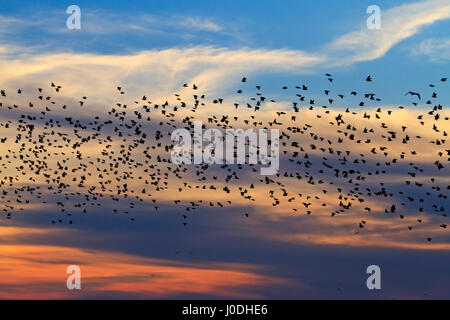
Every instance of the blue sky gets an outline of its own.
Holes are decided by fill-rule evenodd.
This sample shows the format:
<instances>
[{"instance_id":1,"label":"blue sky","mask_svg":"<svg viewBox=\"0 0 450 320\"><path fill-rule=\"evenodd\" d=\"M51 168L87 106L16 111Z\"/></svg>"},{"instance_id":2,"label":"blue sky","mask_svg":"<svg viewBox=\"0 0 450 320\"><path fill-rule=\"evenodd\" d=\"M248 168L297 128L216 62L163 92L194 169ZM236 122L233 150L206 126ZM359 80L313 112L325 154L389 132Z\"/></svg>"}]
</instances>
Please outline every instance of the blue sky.
<instances>
[{"instance_id":1,"label":"blue sky","mask_svg":"<svg viewBox=\"0 0 450 320\"><path fill-rule=\"evenodd\" d=\"M450 58L450 47L448 35L450 21L444 17L435 18L432 23L421 23L403 33L410 33L395 40L383 53L357 61L346 53L340 52L343 46L332 44L342 37L350 38L352 32L365 29L367 15L366 8L373 2L365 1L257 1L228 1L219 3L207 1L113 1L77 1L82 13L82 30L69 30L65 28L66 8L72 2L36 1L15 2L11 1L4 4L0 13L3 21L0 43L25 47L35 54L63 52L115 55L132 54L148 50L184 49L194 47L224 48L228 50L264 50L269 51L282 50L294 52L300 51L313 56L326 56L337 59L337 63L320 63L315 67L294 67L272 68L269 63L260 67L252 67L251 71L258 72L258 81L265 81L265 85L275 93L282 83L291 84L304 80L316 87L327 83L322 73L331 72L339 78L339 83L344 89L353 86L369 73L382 80L374 83L373 88L383 91L385 102L394 104L402 102L402 91L421 90L430 82L442 77ZM372 30L368 33L369 41L360 47L362 51L370 51L370 37L382 38L393 30L411 23L417 17L409 7L422 4L421 12L426 7L444 5L445 1L424 2L392 1L380 1L376 3L381 9L382 30ZM374 48L380 45L374 40ZM242 75L236 73L236 80ZM396 14L390 14L393 8Z\"/></svg>"},{"instance_id":2,"label":"blue sky","mask_svg":"<svg viewBox=\"0 0 450 320\"><path fill-rule=\"evenodd\" d=\"M82 96L87 96L86 108L77 108L74 116L88 123L95 113L103 112L119 99L131 106L145 94L154 103L175 102L174 93L191 98L192 90L181 85L196 83L209 99L224 97L223 111L228 107L241 118L249 116L248 110L235 111L231 99L247 99L254 94L255 85L261 85L265 96L276 99L279 104L268 104L261 117L279 110L290 110L295 86L305 84L310 88L307 94L317 98L318 103L327 103L322 90L330 89L334 98L340 92L347 98L341 102L336 97L335 108L356 107L361 98L349 96L351 91L374 92L382 99L381 103L368 101L364 108L404 106L414 110L396 111L390 120L398 129L406 120L412 136L419 133L430 141L440 135L417 124L417 115L431 108L423 103L437 90L439 102L446 106L450 101L450 89L439 79L450 76L450 2L446 0L402 1L165 1L152 1L3 1L0 11L0 87L8 92L8 99L17 99L27 107L26 94L35 95L37 87L42 87L47 94L51 81L61 85L63 90L56 97L61 104L76 105ZM265 194L262 202L253 206L239 202L220 211L206 207L189 217L189 228L183 228L180 209L172 205L171 194L163 193L159 213L154 212L152 203L138 204L134 215L140 223L130 224L128 215L111 215L114 204L106 203L84 215L76 211L73 225L49 226L49 221L59 214L58 210L38 205L11 220L0 220L0 234L6 234L0 246L23 245L48 253L49 263L25 252L19 261L36 261L36 270L51 270L58 263L75 262L71 250L95 253L94 257L75 253L88 267L104 261L112 264L139 258L160 259L156 262L178 267L182 278L184 269L195 267L198 282L204 278L200 271L207 268L251 273L231 285L232 297L241 297L250 292L253 297L286 298L421 298L426 291L439 298L448 298L448 234L435 226L441 217L427 216L433 224L418 230L420 239L408 233L406 221L398 222L398 217L373 215L373 229L359 238L354 236L355 220L346 217L337 224L327 216L295 216L285 208L274 209ZM364 266L377 262L384 267L385 291L378 293L366 290ZM428 156L438 150L439 146L419 142L421 165L444 185L448 182L447 171L438 172ZM157 297L223 297L224 284L192 292L183 287ZM138 292L107 289L94 277L91 290L84 291L85 297L140 297ZM381 30L366 30L367 7L373 3L381 7ZM74 3L81 8L81 30L68 30L66 8ZM39 280L30 277L30 287L38 297L54 290L64 298L68 292L49 280L49 290L39 290ZM301 122L308 121L323 135L336 139L336 132L323 126L314 115L302 114ZM136 274L112 274L111 279L121 282L135 276L145 282L148 278L139 267L153 264L147 261L136 263ZM421 92L425 98L416 107L411 104L417 99L404 95L408 90ZM14 119L22 109L10 112L3 107L0 120ZM411 166L405 162L393 173L406 175ZM425 235L431 229L436 240L432 243L424 243ZM55 108L50 116L61 119L67 112ZM394 191L403 190L403 181L392 181ZM14 294L21 286L13 282L0 296L10 289ZM404 146L397 140L390 147L398 153ZM373 125L355 117L349 120L358 125ZM418 213L406 205L404 209L414 219ZM51 246L63 248L63 257L51 250ZM252 218L243 223L243 211L250 212ZM444 206L444 200L433 195L433 202ZM333 73L334 82L329 84L325 72ZM449 125L441 119L438 127L444 131ZM208 110L199 110L196 115L209 117ZM244 87L244 94L236 98L236 89ZM265 276L253 283L252 273ZM122 96L117 93L118 84L127 93ZM18 88L23 89L23 96L12 95ZM245 85L240 82L243 75L249 79ZM374 82L363 81L370 73ZM85 151L97 157L95 149ZM372 168L380 152L368 166ZM306 191L305 182L298 188Z\"/></svg>"}]
</instances>

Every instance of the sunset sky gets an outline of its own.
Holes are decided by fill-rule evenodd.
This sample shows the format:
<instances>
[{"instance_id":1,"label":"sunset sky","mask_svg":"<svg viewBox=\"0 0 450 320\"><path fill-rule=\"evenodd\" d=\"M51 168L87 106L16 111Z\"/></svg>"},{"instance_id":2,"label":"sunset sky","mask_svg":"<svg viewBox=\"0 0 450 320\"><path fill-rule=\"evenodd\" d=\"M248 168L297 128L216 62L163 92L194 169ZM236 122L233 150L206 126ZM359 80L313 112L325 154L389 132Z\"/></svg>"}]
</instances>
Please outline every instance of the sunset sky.
<instances>
[{"instance_id":1,"label":"sunset sky","mask_svg":"<svg viewBox=\"0 0 450 320\"><path fill-rule=\"evenodd\" d=\"M450 131L448 106L450 101L449 81L440 80L450 76L450 2L446 0L408 1L208 1L79 1L74 2L58 1L6 1L0 9L0 88L8 93L0 99L0 138L6 137L8 142L0 144L0 179L0 192L9 191L0 200L0 298L25 299L183 298L318 299L450 299L450 228L438 227L448 223L449 201L438 194L449 195L448 145L433 143ZM383 182L396 194L391 199L369 198L342 215L331 217L329 205L336 204L338 181L330 172L322 178L335 184L325 195L322 186L280 176L280 180L290 195L320 195L312 215L306 214L301 200L274 205L267 191L274 188L281 199L280 188L267 184L249 166L240 171L240 179L225 183L226 172L217 165L208 172L221 178L213 182L219 191L201 188L203 182L199 182L194 165L187 168L183 181L168 175L169 188L146 197L128 213L123 213L130 200L118 203L109 200L108 195L84 214L71 206L75 200L67 200L67 210L73 213L73 224L50 222L63 216L56 202L63 199L49 193L19 204L12 190L28 185L48 187L43 175L20 175L19 144L14 142L18 131L4 124L15 123L22 113L32 112L28 105L33 100L35 116L48 105L38 99L38 88L44 88L43 96L52 96L50 117L63 121L69 115L85 124L108 116L108 111L119 102L129 106L128 115L141 106L144 94L153 104L179 105L176 94L190 107L178 111L172 126L183 127L182 117L194 116L206 124L209 117L238 116L237 128L253 115L267 125L281 111L290 113L281 117L280 130L287 130L297 86L308 85L308 98L317 101L315 111L294 113L296 126L311 125L306 134L295 138L308 152L311 163L321 165L324 156L337 165L339 157L310 148L311 144L351 151L351 159L365 153L365 171L378 171L377 161L383 163L405 151L405 158L386 175L370 175L360 187L378 189ZM358 126L357 138L372 142L357 144L347 139L342 143L319 144L309 132L334 141L338 138L337 127L329 122L344 112L346 123ZM92 173L110 165L93 161L104 149L104 145L88 144L81 148ZM406 196L423 197L422 190L404 184L407 179L428 185L432 191L420 213L416 204L407 202ZM82 290L66 289L66 267L78 264L82 274ZM382 290L366 289L366 267L377 264L381 268ZM81 30L69 30L66 26L67 6L74 4L81 8ZM366 25L368 5L381 7L381 30L369 30ZM148 174L143 168L123 166L119 170L132 170L137 178L127 181L131 190L140 191ZM269 101L257 114L245 106L255 94L257 84ZM358 105L362 97L352 97L350 91L373 92L382 99ZM174 200L205 202L185 219L186 206L174 204ZM280 173L310 171L297 168L282 154ZM207 105L192 112L192 94L206 94ZM152 133L158 122L170 120L158 111L144 127ZM334 101L329 114L319 106L329 103L323 89L331 90ZM239 187L250 188L255 202L242 198ZM388 145L389 157L371 152L371 148ZM442 105L439 122L429 112L436 103ZM68 167L78 162L68 149L64 149ZM394 215L383 212L395 201L401 209ZM66 123L56 130L73 136L73 128ZM57 153L47 161L53 169L60 165ZM389 130L397 131L399 139L386 143ZM94 174L86 179L86 185L97 185L100 181ZM412 140L402 144L402 125ZM121 139L113 140L111 150L120 151ZM221 208L205 205L210 202L225 204L229 199L232 203ZM360 130L375 127L375 134L361 135ZM362 164L347 163L347 169L361 170ZM404 93L421 92L421 101ZM53 81L62 87L58 94L50 85ZM434 91L438 93L432 104L426 104ZM184 181L193 186L178 192ZM134 155L137 162L144 160L142 152ZM368 221L364 229L357 228L361 220ZM223 106L210 102L223 97ZM434 161L439 160L445 168L438 170ZM231 188L229 195L222 191L225 184ZM375 118L376 109L381 107L381 118ZM324 73L332 73L333 83L328 80ZM54 152L62 152L55 145L48 148ZM36 134L50 129L37 127ZM12 188L9 184L9 176L15 177ZM86 96L83 108L77 102ZM158 155L168 159L169 151ZM345 99L336 98L338 93L345 94ZM192 83L198 86L198 92L193 92ZM345 113L347 107L358 114ZM310 170L318 178L317 167ZM417 120L423 114L424 126ZM150 199L157 199L159 210ZM244 107L235 110L234 102ZM369 74L374 81L364 81ZM125 93L116 92L119 85ZM294 150L289 144L284 150Z\"/></svg>"}]
</instances>

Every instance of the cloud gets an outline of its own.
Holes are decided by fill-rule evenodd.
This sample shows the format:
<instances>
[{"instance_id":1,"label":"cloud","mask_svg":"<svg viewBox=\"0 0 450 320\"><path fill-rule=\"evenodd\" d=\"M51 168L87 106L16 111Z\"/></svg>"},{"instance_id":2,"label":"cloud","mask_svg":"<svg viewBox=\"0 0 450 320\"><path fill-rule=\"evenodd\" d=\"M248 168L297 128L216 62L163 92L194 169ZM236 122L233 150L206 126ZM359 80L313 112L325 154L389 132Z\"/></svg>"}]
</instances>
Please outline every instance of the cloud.
<instances>
[{"instance_id":1,"label":"cloud","mask_svg":"<svg viewBox=\"0 0 450 320\"><path fill-rule=\"evenodd\" d=\"M251 265L241 264L206 262L200 263L182 263L175 261L148 258L118 253L113 253L91 249L87 250L65 247L34 245L2 245L0 247L0 267L2 274L0 281L0 298L5 299L37 299L107 297L126 298L135 293L142 298L165 298L176 295L204 295L224 297L257 298L263 298L251 291L256 286L282 284L284 280L260 274L263 268ZM67 267L73 264L80 265L82 290L71 291L66 289ZM2 234L4 228L0 228Z\"/></svg>"},{"instance_id":2,"label":"cloud","mask_svg":"<svg viewBox=\"0 0 450 320\"><path fill-rule=\"evenodd\" d=\"M397 43L417 33L421 27L450 17L450 5L447 1L431 0L396 7L381 12L382 30L367 30L364 26L361 30L345 34L317 52L308 53L300 50L278 49L256 49L243 47L236 49L212 46L196 46L177 48L145 50L127 54L94 54L70 53L65 50L58 53L47 53L39 52L39 48L31 48L9 43L0 47L0 64L3 71L0 81L1 86L25 84L34 86L43 81L56 81L71 85L74 95L102 93L101 99L107 99L113 85L111 81L132 89L136 93L148 92L162 96L170 95L185 82L194 81L211 93L229 87L244 75L267 72L306 73L321 67L333 65L343 65L380 58ZM101 34L115 32L163 32L182 29L221 32L227 29L210 19L195 17L178 17L174 19L165 19L149 15L140 15L133 20L125 18L116 19L112 13L86 12L84 20L86 31ZM448 42L438 44L434 41L423 43L419 48L420 52L430 52L448 44ZM2 23L23 25L46 24L38 19L30 19L37 22L25 22L16 18L11 18ZM56 28L56 33L63 30Z\"/></svg>"},{"instance_id":3,"label":"cloud","mask_svg":"<svg viewBox=\"0 0 450 320\"><path fill-rule=\"evenodd\" d=\"M207 31L216 32L222 31L224 28L215 23L209 19L203 20L205 19L190 17L186 17L185 19L181 21L180 25L187 27L189 27L195 29Z\"/></svg>"},{"instance_id":4,"label":"cloud","mask_svg":"<svg viewBox=\"0 0 450 320\"><path fill-rule=\"evenodd\" d=\"M122 33L132 34L138 32L146 34L153 33L169 33L177 31L179 33L186 33L198 31L215 32L225 32L227 28L211 18L207 18L195 16L166 15L163 17L158 15L144 14L132 15L125 13L108 12L103 10L91 10L81 8L81 17L82 27L80 32L90 34L104 35ZM0 35L15 34L29 30L35 32L58 33L60 34L70 32L66 27L65 22L69 15L64 11L59 10L51 12L37 12L24 16L12 16L0 15Z\"/></svg>"},{"instance_id":5,"label":"cloud","mask_svg":"<svg viewBox=\"0 0 450 320\"><path fill-rule=\"evenodd\" d=\"M430 38L424 40L416 47L412 48L411 52L415 56L428 56L431 61L436 63L443 62L450 60L450 38Z\"/></svg>"},{"instance_id":6,"label":"cloud","mask_svg":"<svg viewBox=\"0 0 450 320\"><path fill-rule=\"evenodd\" d=\"M198 16L165 15L164 17L148 14L130 15L122 13L119 14L98 10L94 11L89 11L82 14L86 17L83 19L86 24L86 32L105 34L122 33L128 33L136 31L147 33L169 33L176 30L177 32L186 33L194 31L219 32L226 30L226 27L219 24L211 18L205 18Z\"/></svg>"},{"instance_id":7,"label":"cloud","mask_svg":"<svg viewBox=\"0 0 450 320\"><path fill-rule=\"evenodd\" d=\"M426 1L382 11L382 31L362 30L343 35L321 51L310 53L299 50L238 48L202 46L147 50L124 54L97 54L60 51L45 53L10 43L0 47L0 87L7 89L10 98L18 87L23 88L25 93L36 93L36 87L45 86L44 93L49 95L48 84L52 81L63 86L60 95L50 92L55 99L73 99L86 95L88 107L75 109L78 117L93 114L96 108L106 108L119 99L130 101L145 94L155 103L163 102L175 92L180 92L184 82L197 83L210 100L212 95L223 92L245 75L276 71L301 74L332 64L347 64L380 58L397 43L417 33L421 27L448 17L448 4L443 1ZM306 244L333 245L354 248L358 246L413 249L449 250L447 237L434 222L434 229L424 228L419 231L420 239L415 238L417 234L409 235L406 222L413 223L414 215L400 225L380 217L382 201L369 203L380 212L373 212L371 217L363 217L369 222L362 241L359 236L348 235L358 228L355 219L363 216L358 214L346 219L345 215L336 216L330 223L330 207L337 202L330 193L314 203L314 215L305 215L301 203L283 204L275 208L260 184L252 193L258 196L258 206L250 205L239 198L233 201L233 205L247 206L261 214L259 219L249 219L248 224L236 223L237 217L219 213L220 218L211 216L216 211L208 212L209 224L192 223L194 237L184 237L175 232L171 238L166 232L158 243L166 244L161 250L167 251L167 244L173 238L189 241L193 238L204 246L214 243L213 250L199 250L210 263L186 264L177 265L173 260L156 261L152 259L135 260L135 257L110 255L97 251L91 252L63 247L22 247L7 244L0 247L0 254L6 255L21 249L22 257L9 256L2 261L11 281L2 297L25 297L24 288L18 288L18 282L37 296L42 291L42 282L36 283L36 275L44 268L41 279L50 291L60 288L64 272L58 273L64 261L54 264L35 262L36 256L55 260L66 255L74 257L83 263L90 263L87 279L92 280L94 294L131 293L138 288L146 296L163 296L186 293L209 294L221 291L230 296L248 297L246 288L275 280L244 266L212 263L211 254L223 254L216 247L229 244L233 232L278 246L287 252L285 245L295 249ZM389 118L384 109L379 122L388 120L389 130L401 131L402 123L408 123L407 133L411 135L418 133L425 138L409 143L419 152L417 156L407 155L407 159L421 166L437 156L438 146L424 142L437 137L433 131L430 137L417 122L417 112L396 111ZM329 130L322 124L327 120L332 121L335 114L326 115L319 112L300 112L297 122L312 124L314 132L327 139L336 139L336 130ZM214 21L187 17L176 22L192 29L213 32L222 32L228 30ZM154 29L161 21L149 16L147 24L141 24L139 20L116 26L126 31L164 32L170 25L161 25ZM199 198L220 201L229 195L204 193L183 191L184 201ZM362 118L363 111L374 114L374 110L362 110L357 116L345 115L347 123L371 128L373 122ZM143 226L146 235L154 236L167 224L174 232L180 230L167 223L149 223ZM223 255L227 258L238 256L235 250L242 249L241 260L253 257L242 243L227 248L234 251ZM319 194L305 180L301 183L297 182L291 188L299 188L302 193ZM94 34L114 32L113 26L103 28L98 24L86 29ZM93 241L97 246L103 242L97 230L88 237L78 237L79 241ZM388 152L392 155L404 150L399 140L389 144ZM368 145L363 143L351 149L353 154L369 153ZM172 288L165 284L168 279L147 276L170 271ZM114 94L116 85L121 85L127 93L123 97ZM347 151L353 143L345 142L332 147ZM382 151L377 150L377 156L371 156L370 160L385 161ZM158 200L169 203L173 196L166 192ZM392 174L388 177L391 184L401 182L400 177ZM23 230L5 232L9 237L24 234ZM312 158L328 154L307 150ZM294 216L291 207L295 205L303 210ZM422 244L430 233L433 237L433 243ZM272 264L282 265L280 261L269 255ZM130 236L132 243L126 249L135 248L137 242ZM287 107L274 103L272 111ZM102 147L91 151L93 156L100 154ZM231 206L228 213L242 214ZM312 136L301 141L311 143L315 143ZM376 140L369 135L377 146L386 141ZM28 237L42 236L39 230ZM184 93L191 96L192 91L190 86ZM228 225L216 222L226 218ZM432 120L427 119L426 123L430 130ZM323 210L319 207L322 202L328 204ZM270 245L263 246L265 256ZM112 272L103 277L104 269ZM62 284L65 296L70 294ZM211 230L203 239L205 229ZM34 209L46 209L33 204ZM54 244L54 234L48 236ZM406 164L401 170L410 170ZM364 204L357 208L362 212ZM23 267L15 271L17 264ZM223 109L212 111L222 113ZM245 117L245 111L238 116ZM290 256L297 250L289 251ZM147 242L142 241L148 250Z\"/></svg>"},{"instance_id":8,"label":"cloud","mask_svg":"<svg viewBox=\"0 0 450 320\"><path fill-rule=\"evenodd\" d=\"M309 55L301 51L291 50L255 50L246 48L235 50L225 48L203 47L191 47L181 49L151 50L128 55L109 55L68 53L46 54L28 54L13 58L3 56L0 62L3 72L0 76L0 83L2 87L13 86L24 86L35 87L52 81L57 82L64 86L70 84L71 92L65 91L66 96L75 96L86 95L96 97L103 103L112 100L110 96L116 85L121 85L130 90L129 94L137 94L148 93L161 98L165 98L181 87L184 82L194 82L201 86L202 90L212 91L225 88L232 83L232 78L236 80L244 75L262 70L281 70L287 72L300 72L324 61L323 57Z\"/></svg>"}]
</instances>

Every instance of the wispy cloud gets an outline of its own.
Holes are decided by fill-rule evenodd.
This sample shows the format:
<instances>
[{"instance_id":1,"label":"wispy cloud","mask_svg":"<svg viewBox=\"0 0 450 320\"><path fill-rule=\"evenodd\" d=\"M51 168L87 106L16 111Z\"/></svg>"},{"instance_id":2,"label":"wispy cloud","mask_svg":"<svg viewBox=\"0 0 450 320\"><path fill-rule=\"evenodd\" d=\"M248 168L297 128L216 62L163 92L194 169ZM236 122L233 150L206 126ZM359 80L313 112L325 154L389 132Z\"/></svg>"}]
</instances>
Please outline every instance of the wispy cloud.
<instances>
[{"instance_id":1,"label":"wispy cloud","mask_svg":"<svg viewBox=\"0 0 450 320\"><path fill-rule=\"evenodd\" d=\"M3 275L0 281L0 297L4 299L24 298L33 299L72 298L107 297L125 297L138 294L142 298L164 298L180 295L205 295L225 297L262 298L251 291L254 287L271 284L280 284L285 280L259 274L263 268L251 265L209 262L205 263L182 263L175 261L146 258L118 253L112 253L63 247L23 245L0 245L0 265ZM65 272L68 265L76 263L82 268L82 285L84 290L73 292L65 288L65 281L68 276ZM1 233L6 228L0 228Z\"/></svg>"},{"instance_id":2,"label":"wispy cloud","mask_svg":"<svg viewBox=\"0 0 450 320\"><path fill-rule=\"evenodd\" d=\"M182 33L202 31L211 32L218 32L227 31L227 27L218 23L211 18L206 18L199 16L183 16L170 14L162 15L141 14L133 15L122 13L109 12L102 10L93 10L83 9L81 12L82 25L81 32L95 34L105 34L132 33L136 31L148 33L159 32L168 32L175 30ZM33 28L34 32L39 31L43 31L51 33L63 33L68 32L65 24L65 20L68 16L64 11L55 11L50 14L47 12L38 12L32 13L27 16L12 16L0 15L0 34L16 34L28 29Z\"/></svg>"},{"instance_id":3,"label":"wispy cloud","mask_svg":"<svg viewBox=\"0 0 450 320\"><path fill-rule=\"evenodd\" d=\"M431 61L436 63L441 62L445 62L450 60L450 38L430 38L424 40L411 50L412 54L416 56L428 56Z\"/></svg>"},{"instance_id":4,"label":"wispy cloud","mask_svg":"<svg viewBox=\"0 0 450 320\"><path fill-rule=\"evenodd\" d=\"M324 58L295 50L256 50L245 48L237 50L209 47L193 47L189 48L144 51L136 54L122 55L80 54L70 53L27 55L13 59L6 58L0 59L0 65L5 72L0 77L1 86L16 85L27 85L34 86L46 79L64 84L70 84L76 94L84 93L99 96L104 101L108 101L111 86L119 84L129 87L136 93L149 92L164 97L169 96L185 82L191 80L201 85L204 90L215 90L226 87L232 83L231 79L249 73L265 70L279 70L287 72L299 72L323 62ZM111 84L112 78L115 83Z\"/></svg>"},{"instance_id":5,"label":"wispy cloud","mask_svg":"<svg viewBox=\"0 0 450 320\"><path fill-rule=\"evenodd\" d=\"M348 33L340 37L327 46L325 51L336 57L336 64L346 64L377 59L384 56L390 49L400 42L416 34L423 27L431 24L437 21L450 18L450 2L439 0L430 0L408 4L381 11L381 29L375 30L368 30L365 25L358 31Z\"/></svg>"},{"instance_id":6,"label":"wispy cloud","mask_svg":"<svg viewBox=\"0 0 450 320\"><path fill-rule=\"evenodd\" d=\"M203 19L191 17L187 17L180 21L180 25L190 28L195 29L214 32L219 32L223 30L224 28L216 23L212 21L209 19Z\"/></svg>"},{"instance_id":7,"label":"wispy cloud","mask_svg":"<svg viewBox=\"0 0 450 320\"><path fill-rule=\"evenodd\" d=\"M146 32L150 33L155 32L169 32L173 30L178 30L178 32L190 32L197 31L218 32L225 31L226 27L222 25L210 18L205 18L197 16L161 15L140 14L136 15L121 14L101 11L88 11L83 12L86 32L109 34L120 32L121 33L127 33L135 31Z\"/></svg>"}]
</instances>

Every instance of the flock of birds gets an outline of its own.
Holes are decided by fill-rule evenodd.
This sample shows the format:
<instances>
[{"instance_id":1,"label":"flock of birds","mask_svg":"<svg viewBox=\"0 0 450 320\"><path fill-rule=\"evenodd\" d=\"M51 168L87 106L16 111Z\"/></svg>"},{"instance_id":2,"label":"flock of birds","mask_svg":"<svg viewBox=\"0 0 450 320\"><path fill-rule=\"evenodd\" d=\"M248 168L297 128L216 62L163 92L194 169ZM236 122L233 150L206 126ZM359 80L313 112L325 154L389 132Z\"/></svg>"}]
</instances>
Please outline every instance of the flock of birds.
<instances>
[{"instance_id":1,"label":"flock of birds","mask_svg":"<svg viewBox=\"0 0 450 320\"><path fill-rule=\"evenodd\" d=\"M398 215L401 220L410 213L438 216L440 229L447 229L447 195L450 185L445 185L450 151L446 145L448 117L443 116L443 106L436 102L438 87L446 90L447 78L442 78L435 84L428 85L433 92L424 104L415 124L405 122L398 131L389 125L389 119L397 111L379 107L370 112L365 108L382 101L375 93L335 93L333 87L334 76L326 73L328 87L319 98L309 95L310 89L306 84L281 87L285 96L294 89L295 97L288 109L273 112L265 109L268 103L275 104L276 100L267 98L260 85L251 86L245 76L235 96L236 103L220 97L210 98L195 84L183 84L184 94L174 94L175 103L152 103L146 95L130 104L120 102L90 119L79 118L79 108L90 108L86 95L70 108L57 102L64 89L53 82L48 88L30 91L19 89L14 92L0 91L0 208L7 219L38 204L56 207L62 214L50 223L74 223L76 213L86 213L91 210L110 210L116 214L127 214L131 221L136 221L132 211L142 205L147 211L160 212L172 203L180 208L182 225L187 226L189 215L200 207L230 207L239 196L252 207L256 201L269 201L273 207L286 206L295 214L311 215L325 212L334 217L356 211L359 215L372 214ZM193 130L194 122L206 116L208 126L224 129L241 128L280 128L280 171L274 176L259 176L258 165L228 164L175 165L171 163L170 156L173 145L170 139L170 131L179 127ZM435 152L430 163L411 161L419 153L411 148L413 141L433 145ZM198 191L220 194L225 201L185 200L177 195L202 196ZM355 109L331 110L331 104L343 104L347 96L360 100ZM409 127L415 125L434 137L431 141L409 134ZM404 175L401 185L388 183L392 174ZM368 227L367 218L355 222L357 233ZM423 93L409 91L416 105L422 102ZM31 95L23 105L12 103L13 97ZM319 119L320 127L306 122L306 113ZM265 188L265 199L258 199L253 190ZM118 100L126 95L120 85L117 89ZM390 147L399 142L406 152ZM369 204L375 202L385 208L381 211ZM249 212L243 212L244 219L251 217ZM368 84L374 80L369 76L365 80ZM421 224L424 218L417 218L416 224ZM263 120L270 115L274 120ZM412 230L416 227L409 224L408 229ZM333 133L327 137L325 132Z\"/></svg>"}]
</instances>

